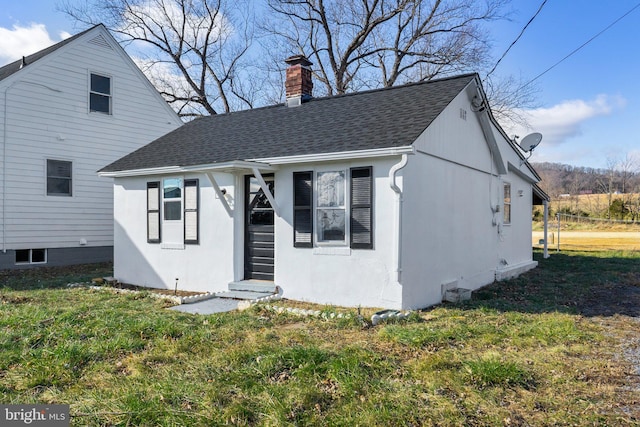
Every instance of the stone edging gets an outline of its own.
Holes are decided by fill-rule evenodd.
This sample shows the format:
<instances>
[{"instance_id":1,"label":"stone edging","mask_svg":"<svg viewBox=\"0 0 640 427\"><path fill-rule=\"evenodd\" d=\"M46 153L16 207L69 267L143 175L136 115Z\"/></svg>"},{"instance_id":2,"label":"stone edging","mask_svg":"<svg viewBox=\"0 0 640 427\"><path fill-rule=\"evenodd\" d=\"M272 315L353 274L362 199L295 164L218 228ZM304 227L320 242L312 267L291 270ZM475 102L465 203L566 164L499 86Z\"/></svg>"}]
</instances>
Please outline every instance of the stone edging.
<instances>
[{"instance_id":1,"label":"stone edging","mask_svg":"<svg viewBox=\"0 0 640 427\"><path fill-rule=\"evenodd\" d=\"M155 293L149 290L149 295L154 298L164 299L175 303L179 305L184 304L189 304L209 299L214 298L215 294L209 292L196 295L188 296L167 295L163 294ZM138 290L123 289L107 286L96 286L89 283L71 283L66 286L70 288L79 287L87 287L88 289L112 292L118 294L123 294L138 293L143 292Z\"/></svg>"}]
</instances>

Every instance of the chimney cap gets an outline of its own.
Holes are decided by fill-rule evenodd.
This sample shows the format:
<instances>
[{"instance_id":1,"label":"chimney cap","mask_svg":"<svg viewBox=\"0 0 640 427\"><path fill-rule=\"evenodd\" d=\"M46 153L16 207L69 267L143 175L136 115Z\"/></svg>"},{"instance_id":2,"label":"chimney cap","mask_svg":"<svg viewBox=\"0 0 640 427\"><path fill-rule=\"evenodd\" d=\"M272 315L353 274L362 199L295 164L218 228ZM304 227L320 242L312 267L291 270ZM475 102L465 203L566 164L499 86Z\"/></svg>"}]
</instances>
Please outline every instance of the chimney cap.
<instances>
[{"instance_id":1,"label":"chimney cap","mask_svg":"<svg viewBox=\"0 0 640 427\"><path fill-rule=\"evenodd\" d=\"M295 55L288 57L290 58L285 59L285 63L286 63L291 66L297 65L308 66L313 65L313 63L308 60L306 56L299 54L300 55Z\"/></svg>"}]
</instances>

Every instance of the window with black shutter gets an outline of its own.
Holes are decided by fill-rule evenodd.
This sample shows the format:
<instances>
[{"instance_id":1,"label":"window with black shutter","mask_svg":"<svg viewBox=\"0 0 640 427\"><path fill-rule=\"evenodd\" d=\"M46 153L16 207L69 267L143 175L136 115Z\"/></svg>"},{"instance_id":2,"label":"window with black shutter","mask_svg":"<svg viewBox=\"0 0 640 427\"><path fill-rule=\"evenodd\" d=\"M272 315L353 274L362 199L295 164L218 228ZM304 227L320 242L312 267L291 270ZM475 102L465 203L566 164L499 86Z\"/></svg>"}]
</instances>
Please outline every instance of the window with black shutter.
<instances>
[{"instance_id":1,"label":"window with black shutter","mask_svg":"<svg viewBox=\"0 0 640 427\"><path fill-rule=\"evenodd\" d=\"M372 167L351 168L351 184L350 223L350 245L352 249L373 249L372 212Z\"/></svg>"},{"instance_id":2,"label":"window with black shutter","mask_svg":"<svg viewBox=\"0 0 640 427\"><path fill-rule=\"evenodd\" d=\"M160 243L161 239L160 232L160 182L147 182L147 239L148 243Z\"/></svg>"},{"instance_id":3,"label":"window with black shutter","mask_svg":"<svg viewBox=\"0 0 640 427\"><path fill-rule=\"evenodd\" d=\"M303 172L293 172L294 198L294 247L302 247L309 248L313 247L313 177L313 171L307 171Z\"/></svg>"}]
</instances>

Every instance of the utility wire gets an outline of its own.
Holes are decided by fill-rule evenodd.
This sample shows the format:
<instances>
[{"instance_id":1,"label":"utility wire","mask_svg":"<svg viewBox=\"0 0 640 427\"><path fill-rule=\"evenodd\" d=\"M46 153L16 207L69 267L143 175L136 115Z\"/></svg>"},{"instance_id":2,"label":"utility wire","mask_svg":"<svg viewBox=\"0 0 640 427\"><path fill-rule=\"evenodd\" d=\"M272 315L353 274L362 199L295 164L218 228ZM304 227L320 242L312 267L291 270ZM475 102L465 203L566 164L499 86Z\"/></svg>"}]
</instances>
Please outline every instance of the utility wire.
<instances>
[{"instance_id":1,"label":"utility wire","mask_svg":"<svg viewBox=\"0 0 640 427\"><path fill-rule=\"evenodd\" d=\"M595 39L601 35L612 27L636 9L640 7L640 2L617 19L605 28L592 37L584 43L557 62L535 77L520 87L519 90L520 90L531 84L539 78L573 55Z\"/></svg>"},{"instance_id":2,"label":"utility wire","mask_svg":"<svg viewBox=\"0 0 640 427\"><path fill-rule=\"evenodd\" d=\"M487 74L483 80L484 81L494 72L502 60L507 54L510 50L518 41L522 36L527 28L538 15L548 0L544 0L541 4L536 12L527 23L513 42L509 46L502 55L493 67Z\"/></svg>"}]
</instances>

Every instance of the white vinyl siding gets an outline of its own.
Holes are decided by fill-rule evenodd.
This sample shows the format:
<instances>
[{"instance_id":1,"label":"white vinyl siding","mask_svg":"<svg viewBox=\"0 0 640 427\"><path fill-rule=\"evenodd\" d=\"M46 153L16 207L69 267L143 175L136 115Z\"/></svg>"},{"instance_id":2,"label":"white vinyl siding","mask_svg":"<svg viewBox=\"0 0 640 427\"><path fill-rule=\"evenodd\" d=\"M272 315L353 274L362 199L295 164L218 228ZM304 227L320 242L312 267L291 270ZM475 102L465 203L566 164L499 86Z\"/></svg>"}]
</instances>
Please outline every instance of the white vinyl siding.
<instances>
[{"instance_id":1,"label":"white vinyl siding","mask_svg":"<svg viewBox=\"0 0 640 427\"><path fill-rule=\"evenodd\" d=\"M85 239L88 246L113 246L113 179L98 177L96 172L112 162L176 128L181 123L128 60L120 54L119 48L106 48L78 39L42 58L0 82L0 127L6 123L6 129L0 131L0 144L6 134L4 170L0 173L5 180L6 195L3 221L7 224L4 239L7 249L78 247L81 239ZM89 114L89 74L97 70L112 78L112 106L117 105L117 115ZM46 159L58 159L72 162L73 172L72 197L47 197ZM102 32L96 31L90 38Z\"/></svg>"}]
</instances>

